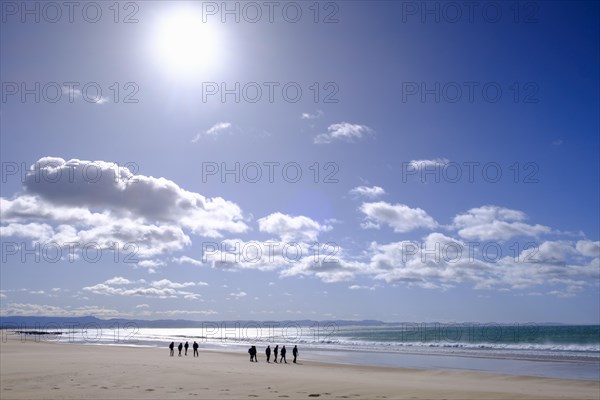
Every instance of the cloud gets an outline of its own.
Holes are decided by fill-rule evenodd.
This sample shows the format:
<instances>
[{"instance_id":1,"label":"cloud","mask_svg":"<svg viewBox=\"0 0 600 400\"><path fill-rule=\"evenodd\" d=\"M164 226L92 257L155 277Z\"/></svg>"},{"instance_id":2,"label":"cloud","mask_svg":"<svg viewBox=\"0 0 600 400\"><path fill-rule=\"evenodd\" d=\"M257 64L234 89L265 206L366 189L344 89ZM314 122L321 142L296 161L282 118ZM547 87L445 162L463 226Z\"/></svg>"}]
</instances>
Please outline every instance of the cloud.
<instances>
[{"instance_id":1,"label":"cloud","mask_svg":"<svg viewBox=\"0 0 600 400\"><path fill-rule=\"evenodd\" d=\"M270 271L284 266L290 262L285 257L283 253L287 252L291 254L291 257L295 257L295 251L299 248L303 252L306 246L301 246L301 244L291 244L287 242L269 241L246 241L239 239L226 239L220 242L203 242L203 263L198 265L227 270L244 269L253 269L263 271Z\"/></svg>"},{"instance_id":2,"label":"cloud","mask_svg":"<svg viewBox=\"0 0 600 400\"><path fill-rule=\"evenodd\" d=\"M159 260L142 260L136 263L136 267L147 268L149 273L154 273L157 271L154 269L163 266L167 264L163 261Z\"/></svg>"},{"instance_id":3,"label":"cloud","mask_svg":"<svg viewBox=\"0 0 600 400\"><path fill-rule=\"evenodd\" d=\"M109 99L108 97L103 97L101 96L93 103L101 105L106 103L110 100Z\"/></svg>"},{"instance_id":4,"label":"cloud","mask_svg":"<svg viewBox=\"0 0 600 400\"><path fill-rule=\"evenodd\" d=\"M394 232L403 233L422 228L432 229L438 226L437 222L423 210L419 208L412 208L403 204L392 204L385 202L377 202L373 203L363 203L360 208L360 211L365 214L365 219L362 225L363 228L379 228L381 224L386 224L393 228Z\"/></svg>"},{"instance_id":5,"label":"cloud","mask_svg":"<svg viewBox=\"0 0 600 400\"><path fill-rule=\"evenodd\" d=\"M5 226L0 226L0 237L19 237L31 239L36 239L42 242L48 241L54 234L54 230L49 224L43 223L28 223L26 224L12 223ZM2 207L4 207L4 201L2 203Z\"/></svg>"},{"instance_id":6,"label":"cloud","mask_svg":"<svg viewBox=\"0 0 600 400\"><path fill-rule=\"evenodd\" d=\"M81 97L81 90L73 87L66 86L62 86L61 91L62 89L62 94L68 95L69 97L69 101L73 101L73 100Z\"/></svg>"},{"instance_id":7,"label":"cloud","mask_svg":"<svg viewBox=\"0 0 600 400\"><path fill-rule=\"evenodd\" d=\"M466 213L455 216L453 222L453 228L458 229L458 233L462 238L472 240L507 240L511 238L520 236L531 237L537 237L543 234L552 233L549 227L537 224L533 225L522 222L527 219L527 215L521 211L490 205L480 207L468 210Z\"/></svg>"},{"instance_id":8,"label":"cloud","mask_svg":"<svg viewBox=\"0 0 600 400\"><path fill-rule=\"evenodd\" d=\"M378 186L369 187L365 186L359 186L350 190L349 192L351 195L362 196L372 199L379 197L385 194L385 190Z\"/></svg>"},{"instance_id":9,"label":"cloud","mask_svg":"<svg viewBox=\"0 0 600 400\"><path fill-rule=\"evenodd\" d=\"M239 291L241 292L231 293L229 293L229 296L233 297L237 299L248 296L247 295L247 293L243 291Z\"/></svg>"},{"instance_id":10,"label":"cloud","mask_svg":"<svg viewBox=\"0 0 600 400\"><path fill-rule=\"evenodd\" d=\"M304 216L292 216L277 212L257 220L260 231L276 235L284 241L289 242L296 242L294 241L307 242L316 241L318 237L319 233L328 231L333 228L329 225L322 225L308 217Z\"/></svg>"},{"instance_id":11,"label":"cloud","mask_svg":"<svg viewBox=\"0 0 600 400\"><path fill-rule=\"evenodd\" d=\"M348 142L353 142L362 139L364 136L375 133L372 129L365 125L353 124L345 122L333 124L328 127L328 132L317 135L314 139L314 144L325 144L330 143L336 140L340 140Z\"/></svg>"},{"instance_id":12,"label":"cloud","mask_svg":"<svg viewBox=\"0 0 600 400\"><path fill-rule=\"evenodd\" d=\"M158 281L154 281L150 283L151 286L156 287L162 288L164 287L177 289L179 288L183 288L196 286L196 283L192 282L188 282L180 283L173 282L167 279L163 279Z\"/></svg>"},{"instance_id":13,"label":"cloud","mask_svg":"<svg viewBox=\"0 0 600 400\"><path fill-rule=\"evenodd\" d=\"M110 285L128 285L134 283L134 282L122 277L114 277L104 282L107 284Z\"/></svg>"},{"instance_id":14,"label":"cloud","mask_svg":"<svg viewBox=\"0 0 600 400\"><path fill-rule=\"evenodd\" d=\"M430 159L412 160L408 164L416 170L419 171L426 169L431 169L437 167L442 167L451 162L445 158L438 158L434 159Z\"/></svg>"},{"instance_id":15,"label":"cloud","mask_svg":"<svg viewBox=\"0 0 600 400\"><path fill-rule=\"evenodd\" d=\"M305 276L313 276L327 283L339 282L352 280L355 276L366 272L364 263L355 261L347 260L343 249L338 246L333 246L321 245L318 252L314 252L310 255L302 258L296 262L289 264L287 268L281 270L280 276L284 277Z\"/></svg>"},{"instance_id":16,"label":"cloud","mask_svg":"<svg viewBox=\"0 0 600 400\"><path fill-rule=\"evenodd\" d=\"M220 122L215 124L211 127L205 131L198 133L192 140L193 143L197 142L202 136L215 137L219 135L228 131L233 125L229 122Z\"/></svg>"},{"instance_id":17,"label":"cloud","mask_svg":"<svg viewBox=\"0 0 600 400\"><path fill-rule=\"evenodd\" d=\"M264 271L277 270L280 278L299 277L313 277L326 283L351 281L360 276L373 279L430 289L447 290L458 285L471 285L474 289L515 290L544 286L573 293L587 286L597 284L600 259L584 256L595 251L592 243L574 243L566 241L547 241L534 248L523 247L519 254L514 255L514 247L508 248L495 260L492 247L491 256L482 250L484 243L473 245L460 239L437 232L432 232L425 236L422 242L404 241L382 244L374 243L357 258L351 257L339 246L299 244L302 254L298 257L288 254L288 258L281 256L281 246L274 246L277 242L271 242L271 254L266 243L232 240L206 256L206 264L217 268L234 269L255 269ZM254 260L255 255L243 250L251 243L261 249L262 255ZM375 290L376 284L371 286L365 285L355 285L351 290ZM228 294L232 298L240 298L240 292Z\"/></svg>"},{"instance_id":18,"label":"cloud","mask_svg":"<svg viewBox=\"0 0 600 400\"><path fill-rule=\"evenodd\" d=\"M321 110L316 110L318 111L314 114L306 113L306 112L301 114L301 119L308 120L310 120L317 119L324 115L323 111Z\"/></svg>"},{"instance_id":19,"label":"cloud","mask_svg":"<svg viewBox=\"0 0 600 400\"><path fill-rule=\"evenodd\" d=\"M380 279L389 282L402 282L409 286L445 290L460 284L471 284L475 289L520 290L537 287L555 287L555 291L548 294L555 295L565 292L571 294L581 291L585 286L598 285L598 258L586 259L577 251L575 243L564 241L546 241L536 246L524 246L518 254L510 250L507 255L487 256L480 245L475 245L438 233L431 233L420 243L412 241L404 241L385 244L372 243L370 261L365 268L374 279Z\"/></svg>"},{"instance_id":20,"label":"cloud","mask_svg":"<svg viewBox=\"0 0 600 400\"><path fill-rule=\"evenodd\" d=\"M61 89L63 95L67 95L69 102L73 102L75 99L79 99L82 95L81 90L76 88L72 86L62 86ZM87 97L85 101L92 102L92 101L96 104L104 104L108 102L110 98L101 96L97 96L96 98Z\"/></svg>"},{"instance_id":21,"label":"cloud","mask_svg":"<svg viewBox=\"0 0 600 400\"><path fill-rule=\"evenodd\" d=\"M197 283L195 282L185 282L181 283L173 282L167 279L153 281L148 284L143 280L135 282L119 277L115 277L104 282L91 286L85 287L81 290L97 294L115 296L138 296L162 298L181 298L195 300L201 298L200 294L187 291L179 290L186 288L200 286L205 286L204 282ZM141 283L146 286L140 286ZM138 285L133 288L132 285Z\"/></svg>"},{"instance_id":22,"label":"cloud","mask_svg":"<svg viewBox=\"0 0 600 400\"><path fill-rule=\"evenodd\" d=\"M173 260L172 261L178 264L190 264L196 266L205 266L205 262L204 264L203 262L187 256L180 256L182 257L173 258Z\"/></svg>"},{"instance_id":23,"label":"cloud","mask_svg":"<svg viewBox=\"0 0 600 400\"><path fill-rule=\"evenodd\" d=\"M44 157L36 162L26 174L23 186L24 191L11 199L0 198L0 214L3 224L0 232L3 237L18 236L44 241L52 241L60 244L76 243L80 246L92 243L103 249L112 249L117 242L122 250L129 250L123 247L130 244L129 251L142 258L147 258L166 253L178 251L192 243L186 232L209 237L220 237L225 233L243 233L248 229L239 205L219 197L210 198L183 189L168 179L134 174L128 168L102 161L91 162L74 159L67 161L60 158ZM150 268L159 266L159 261L147 261L141 265Z\"/></svg>"},{"instance_id":24,"label":"cloud","mask_svg":"<svg viewBox=\"0 0 600 400\"><path fill-rule=\"evenodd\" d=\"M456 284L465 282L476 283L483 281L489 267L484 263L474 258L462 257L455 259L454 253L446 254L441 250L451 251L453 247L448 250L449 246L457 246L463 249L467 247L463 242L439 233L431 233L425 237L421 243L413 241L401 241L384 244L372 243L370 248L371 254L368 269L375 279L379 279L389 282L402 282L410 286L432 289L446 289Z\"/></svg>"},{"instance_id":25,"label":"cloud","mask_svg":"<svg viewBox=\"0 0 600 400\"><path fill-rule=\"evenodd\" d=\"M122 315L119 311L112 309L108 309L101 307L92 306L76 307L61 307L50 305L46 305L23 303L10 303L4 308L0 309L0 314L4 316L54 316L73 317L84 316L107 317L116 317Z\"/></svg>"},{"instance_id":26,"label":"cloud","mask_svg":"<svg viewBox=\"0 0 600 400\"><path fill-rule=\"evenodd\" d=\"M596 258L600 257L600 241L581 240L576 243L576 250L582 255L588 257L592 257Z\"/></svg>"},{"instance_id":27,"label":"cloud","mask_svg":"<svg viewBox=\"0 0 600 400\"><path fill-rule=\"evenodd\" d=\"M355 285L352 285L348 287L348 289L353 290L370 290L372 291L376 289L376 286Z\"/></svg>"},{"instance_id":28,"label":"cloud","mask_svg":"<svg viewBox=\"0 0 600 400\"><path fill-rule=\"evenodd\" d=\"M166 311L157 311L153 314L160 315L174 316L179 315L202 315L206 316L211 315L215 315L219 313L213 310L168 310Z\"/></svg>"}]
</instances>

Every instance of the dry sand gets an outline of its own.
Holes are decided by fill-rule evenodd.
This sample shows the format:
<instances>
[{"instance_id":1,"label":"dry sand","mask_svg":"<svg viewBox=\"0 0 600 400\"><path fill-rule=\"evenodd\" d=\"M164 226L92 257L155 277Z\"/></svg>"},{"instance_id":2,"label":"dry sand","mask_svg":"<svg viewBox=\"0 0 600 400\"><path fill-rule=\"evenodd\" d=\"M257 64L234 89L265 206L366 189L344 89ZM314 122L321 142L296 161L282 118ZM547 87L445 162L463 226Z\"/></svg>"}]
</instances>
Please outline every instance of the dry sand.
<instances>
[{"instance_id":1,"label":"dry sand","mask_svg":"<svg viewBox=\"0 0 600 400\"><path fill-rule=\"evenodd\" d=\"M250 363L248 355L200 350L200 358L193 358L191 349L186 357L168 357L168 349L62 344L27 341L10 340L0 344L0 399L250 399L254 398L281 399L305 399L309 398L332 399L527 399L600 399L600 382L528 377L520 377L486 373L439 370L416 370L396 368L368 367L309 362L283 365L263 362L264 357L257 363Z\"/></svg>"}]
</instances>

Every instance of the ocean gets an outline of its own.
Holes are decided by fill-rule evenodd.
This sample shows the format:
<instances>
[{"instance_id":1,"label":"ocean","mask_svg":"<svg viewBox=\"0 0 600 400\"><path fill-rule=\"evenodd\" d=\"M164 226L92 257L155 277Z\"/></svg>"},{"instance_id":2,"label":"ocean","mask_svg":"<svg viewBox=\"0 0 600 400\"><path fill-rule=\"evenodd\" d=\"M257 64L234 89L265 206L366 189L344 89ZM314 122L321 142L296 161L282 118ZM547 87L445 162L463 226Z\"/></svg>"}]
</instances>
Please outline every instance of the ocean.
<instances>
[{"instance_id":1,"label":"ocean","mask_svg":"<svg viewBox=\"0 0 600 400\"><path fill-rule=\"evenodd\" d=\"M196 328L143 328L133 324L115 325L108 328L95 325L66 327L46 327L45 332L61 332L60 335L47 334L41 335L4 331L3 335L19 336L21 340L102 345L153 347L167 347L170 342L198 342L202 351L216 350L238 352L245 357L248 345L257 345L261 356L267 345L299 346L301 359L353 364L415 368L461 369L524 375L593 380L600 380L600 325L552 326L529 324L512 325L467 323L456 324L408 323L389 326L339 326L335 323L316 323L304 326L293 323L215 323L207 322Z\"/></svg>"}]
</instances>

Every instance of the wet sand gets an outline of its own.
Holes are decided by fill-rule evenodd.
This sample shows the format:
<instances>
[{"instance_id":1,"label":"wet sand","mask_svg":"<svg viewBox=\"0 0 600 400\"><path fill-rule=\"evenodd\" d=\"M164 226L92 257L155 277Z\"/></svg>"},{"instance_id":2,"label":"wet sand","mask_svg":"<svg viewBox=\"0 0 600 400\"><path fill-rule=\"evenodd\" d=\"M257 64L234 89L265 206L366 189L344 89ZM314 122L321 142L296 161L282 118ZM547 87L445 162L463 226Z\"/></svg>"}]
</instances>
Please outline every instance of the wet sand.
<instances>
[{"instance_id":1,"label":"wet sand","mask_svg":"<svg viewBox=\"0 0 600 400\"><path fill-rule=\"evenodd\" d=\"M191 348L186 357L169 357L168 349L64 344L28 341L9 340L0 344L0 399L249 399L253 398L286 399L320 398L325 399L576 399L598 399L600 395L600 382L505 375L480 372L394 368L345 365L300 360L299 364L268 364L259 357L260 363L250 363L248 354L200 350L200 357L194 359Z\"/></svg>"}]
</instances>

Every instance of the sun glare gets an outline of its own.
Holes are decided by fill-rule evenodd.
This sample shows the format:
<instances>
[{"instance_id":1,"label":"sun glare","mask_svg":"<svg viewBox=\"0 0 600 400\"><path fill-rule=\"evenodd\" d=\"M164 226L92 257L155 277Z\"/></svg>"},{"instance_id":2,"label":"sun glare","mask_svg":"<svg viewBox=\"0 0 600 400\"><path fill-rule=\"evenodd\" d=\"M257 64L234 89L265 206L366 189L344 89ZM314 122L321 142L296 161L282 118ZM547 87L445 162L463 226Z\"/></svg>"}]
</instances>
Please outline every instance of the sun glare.
<instances>
[{"instance_id":1,"label":"sun glare","mask_svg":"<svg viewBox=\"0 0 600 400\"><path fill-rule=\"evenodd\" d=\"M207 23L203 23L201 14L190 9L183 9L161 18L157 35L157 55L160 59L161 64L165 65L170 71L176 74L186 73L185 74L202 72L216 65L218 61L218 52L219 48L218 37L214 28Z\"/></svg>"}]
</instances>

